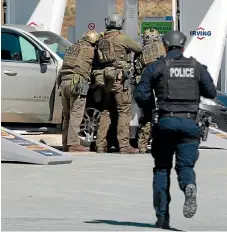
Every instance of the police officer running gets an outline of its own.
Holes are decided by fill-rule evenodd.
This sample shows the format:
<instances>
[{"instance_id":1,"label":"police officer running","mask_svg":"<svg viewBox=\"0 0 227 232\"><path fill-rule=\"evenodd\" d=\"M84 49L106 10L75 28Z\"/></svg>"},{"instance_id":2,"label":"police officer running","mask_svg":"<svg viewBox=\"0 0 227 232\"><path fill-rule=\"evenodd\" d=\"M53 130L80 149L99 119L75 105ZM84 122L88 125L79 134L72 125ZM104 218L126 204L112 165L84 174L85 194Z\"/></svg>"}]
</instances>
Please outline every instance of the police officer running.
<instances>
[{"instance_id":1,"label":"police officer running","mask_svg":"<svg viewBox=\"0 0 227 232\"><path fill-rule=\"evenodd\" d=\"M61 90L63 111L63 126L62 137L63 149L64 151L75 152L80 151L78 152L88 151L89 149L85 147L80 145L80 140L79 136L80 126L84 115L84 111L86 102L86 97L89 86L92 68L95 52L95 44L99 38L99 34L94 31L87 31L82 37L82 39L75 43L67 49L65 55L62 68L59 74L57 82L61 86Z\"/></svg>"},{"instance_id":2,"label":"police officer running","mask_svg":"<svg viewBox=\"0 0 227 232\"><path fill-rule=\"evenodd\" d=\"M211 77L205 66L201 64L192 57L188 58L183 56L184 47L186 42L186 36L182 33L178 31L171 31L164 35L163 40L164 45L168 53L166 57L162 57L146 68L142 75L141 80L135 90L134 94L136 102L141 108L148 107L150 102L153 97L153 89L157 98L157 103L159 120L154 126L152 130L152 154L155 166L153 170L153 203L157 218L156 227L161 228L169 228L169 206L171 198L169 190L170 186L170 174L172 166L172 161L174 153L176 154L176 164L175 169L178 176L179 187L185 193L185 201L183 209L183 213L186 218L190 218L195 214L197 209L196 194L197 190L195 173L193 169L198 158L199 154L198 150L201 136L200 129L196 121L201 96L212 99L216 98L216 90Z\"/></svg>"},{"instance_id":3,"label":"police officer running","mask_svg":"<svg viewBox=\"0 0 227 232\"><path fill-rule=\"evenodd\" d=\"M118 142L119 140L120 153L136 153L139 151L131 147L129 143L129 125L131 117L131 105L132 97L130 88L124 88L125 79L124 72L130 68L131 64L131 52L137 53L141 53L141 46L130 38L121 32L124 22L123 18L118 14L115 13L110 15L105 19L106 29L103 37L101 37L97 44L98 61L104 69L97 71L102 73L105 93L103 98L104 100L103 104L104 106L101 112L100 124L99 126L96 143L97 148L97 152L106 152L107 148L107 142L106 140L111 118L110 111L110 107L114 107L110 103L111 94L113 96L116 102L118 114L117 132Z\"/></svg>"},{"instance_id":4,"label":"police officer running","mask_svg":"<svg viewBox=\"0 0 227 232\"><path fill-rule=\"evenodd\" d=\"M150 63L154 62L159 57L163 55L166 55L165 49L162 42L161 37L158 31L154 29L149 29L145 30L142 36L143 41L142 52L140 56L134 61L135 70L137 75L136 79L137 83L138 83L141 77L141 73L143 69L147 67ZM149 112L145 109L141 109L141 113L142 115L139 120L138 142L138 146L140 154L141 153L146 153L147 149L148 141L150 137L151 125L150 123L152 115L148 113L151 112L150 108L148 108ZM155 110L155 102L153 102L153 106L150 107Z\"/></svg>"}]
</instances>

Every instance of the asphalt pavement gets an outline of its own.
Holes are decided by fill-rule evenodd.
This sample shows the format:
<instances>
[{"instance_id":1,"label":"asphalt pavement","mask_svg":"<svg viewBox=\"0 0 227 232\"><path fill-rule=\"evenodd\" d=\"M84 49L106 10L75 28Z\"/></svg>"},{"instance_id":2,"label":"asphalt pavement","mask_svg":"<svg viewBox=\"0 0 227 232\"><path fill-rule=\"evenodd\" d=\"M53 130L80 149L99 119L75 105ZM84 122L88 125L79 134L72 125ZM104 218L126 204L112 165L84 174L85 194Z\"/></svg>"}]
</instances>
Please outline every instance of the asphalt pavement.
<instances>
[{"instance_id":1,"label":"asphalt pavement","mask_svg":"<svg viewBox=\"0 0 227 232\"><path fill-rule=\"evenodd\" d=\"M159 230L153 227L156 219L153 208L152 193L153 159L149 154L143 155L125 155L86 153L82 154L74 154L72 164L50 166L21 164L2 163L2 231L11 230L23 231L27 230L34 231L101 231L148 231ZM202 150L196 166L198 190L198 210L195 216L190 219L184 218L182 213L184 197L178 186L176 175L173 168L171 191L172 198L171 205L171 225L175 230L190 231L227 231L227 150Z\"/></svg>"}]
</instances>

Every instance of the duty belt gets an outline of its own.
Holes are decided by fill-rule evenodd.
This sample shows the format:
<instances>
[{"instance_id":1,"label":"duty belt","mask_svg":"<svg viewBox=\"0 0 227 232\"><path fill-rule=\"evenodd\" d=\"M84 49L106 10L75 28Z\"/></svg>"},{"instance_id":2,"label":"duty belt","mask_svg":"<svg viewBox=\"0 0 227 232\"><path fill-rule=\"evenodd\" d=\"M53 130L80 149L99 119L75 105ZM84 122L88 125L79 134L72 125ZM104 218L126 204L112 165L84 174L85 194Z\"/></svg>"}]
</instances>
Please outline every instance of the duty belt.
<instances>
[{"instance_id":1,"label":"duty belt","mask_svg":"<svg viewBox=\"0 0 227 232\"><path fill-rule=\"evenodd\" d=\"M172 112L168 113L161 113L157 114L159 115L159 118L171 117L175 117L186 118L196 120L197 116L197 113L175 113Z\"/></svg>"}]
</instances>

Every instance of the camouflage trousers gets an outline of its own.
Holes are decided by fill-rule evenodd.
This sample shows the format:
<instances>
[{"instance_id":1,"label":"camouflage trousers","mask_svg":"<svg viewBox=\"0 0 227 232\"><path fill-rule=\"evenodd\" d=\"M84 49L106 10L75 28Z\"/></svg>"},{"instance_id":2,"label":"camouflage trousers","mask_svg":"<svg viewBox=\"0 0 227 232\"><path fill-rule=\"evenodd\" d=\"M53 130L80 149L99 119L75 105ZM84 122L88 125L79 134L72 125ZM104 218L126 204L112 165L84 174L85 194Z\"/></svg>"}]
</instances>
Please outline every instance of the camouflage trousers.
<instances>
[{"instance_id":1,"label":"camouflage trousers","mask_svg":"<svg viewBox=\"0 0 227 232\"><path fill-rule=\"evenodd\" d=\"M82 98L81 99L79 95L72 95L70 86L71 82L70 80L66 80L61 83L62 104L63 110L62 142L64 150L65 149L69 146L73 145L80 144L80 139L78 134L80 130L80 125L83 119L86 101L86 97Z\"/></svg>"},{"instance_id":2,"label":"camouflage trousers","mask_svg":"<svg viewBox=\"0 0 227 232\"><path fill-rule=\"evenodd\" d=\"M140 151L146 151L147 149L147 148L149 141L151 130L151 124L150 122L146 122L141 124L140 125L138 133L138 147Z\"/></svg>"},{"instance_id":3,"label":"camouflage trousers","mask_svg":"<svg viewBox=\"0 0 227 232\"><path fill-rule=\"evenodd\" d=\"M146 151L149 141L151 130L151 123L146 121L142 116L140 119L139 125L138 136L138 147L140 151ZM137 75L136 78L136 79L137 85L141 79L141 75Z\"/></svg>"},{"instance_id":4,"label":"camouflage trousers","mask_svg":"<svg viewBox=\"0 0 227 232\"><path fill-rule=\"evenodd\" d=\"M103 91L102 104L101 114L97 136L96 144L97 148L107 148L107 134L111 121L112 116L112 112L117 111L117 137L119 145L119 148L122 148L130 146L129 141L129 129L131 117L131 104L132 98L130 89L124 91L121 83L116 81L112 78L107 78L104 74L104 78L101 74L99 77L96 77L98 81L104 79ZM113 100L117 105L112 104ZM113 109L114 106L117 109Z\"/></svg>"}]
</instances>

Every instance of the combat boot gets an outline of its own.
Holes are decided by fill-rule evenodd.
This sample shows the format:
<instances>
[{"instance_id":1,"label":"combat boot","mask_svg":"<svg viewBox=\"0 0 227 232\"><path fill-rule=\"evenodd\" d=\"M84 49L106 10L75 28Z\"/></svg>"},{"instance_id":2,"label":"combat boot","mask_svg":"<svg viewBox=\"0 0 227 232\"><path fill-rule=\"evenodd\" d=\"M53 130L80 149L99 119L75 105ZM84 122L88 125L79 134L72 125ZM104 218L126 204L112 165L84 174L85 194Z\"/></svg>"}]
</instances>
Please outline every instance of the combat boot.
<instances>
[{"instance_id":1,"label":"combat boot","mask_svg":"<svg viewBox=\"0 0 227 232\"><path fill-rule=\"evenodd\" d=\"M155 224L156 229L157 228L166 229L170 229L169 219L165 219L161 218L157 220Z\"/></svg>"},{"instance_id":2,"label":"combat boot","mask_svg":"<svg viewBox=\"0 0 227 232\"><path fill-rule=\"evenodd\" d=\"M107 153L107 148L103 147L99 147L96 149L96 153Z\"/></svg>"},{"instance_id":3,"label":"combat boot","mask_svg":"<svg viewBox=\"0 0 227 232\"><path fill-rule=\"evenodd\" d=\"M123 154L138 154L139 152L139 150L130 146L125 147L121 148L120 149L120 153Z\"/></svg>"},{"instance_id":4,"label":"combat boot","mask_svg":"<svg viewBox=\"0 0 227 232\"><path fill-rule=\"evenodd\" d=\"M140 148L139 151L140 154L146 154L147 149L145 148Z\"/></svg>"},{"instance_id":5,"label":"combat boot","mask_svg":"<svg viewBox=\"0 0 227 232\"><path fill-rule=\"evenodd\" d=\"M75 145L73 145L69 146L68 151L71 152L86 152L90 151L90 148L89 147L85 147L81 145L77 144Z\"/></svg>"},{"instance_id":6,"label":"combat boot","mask_svg":"<svg viewBox=\"0 0 227 232\"><path fill-rule=\"evenodd\" d=\"M183 213L186 218L190 218L193 217L197 210L196 193L197 193L196 186L193 184L188 184L185 189L184 191L185 195L185 201L183 209Z\"/></svg>"}]
</instances>

